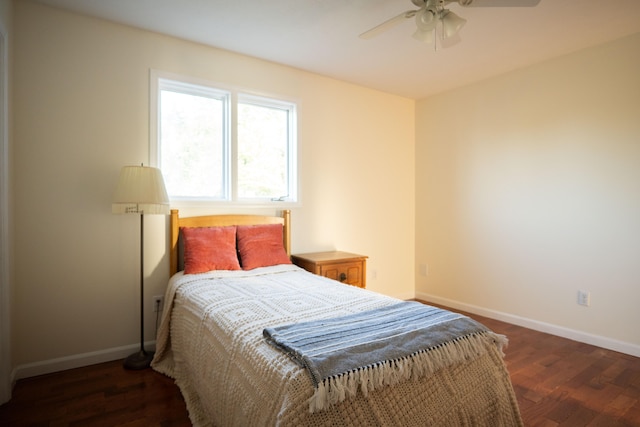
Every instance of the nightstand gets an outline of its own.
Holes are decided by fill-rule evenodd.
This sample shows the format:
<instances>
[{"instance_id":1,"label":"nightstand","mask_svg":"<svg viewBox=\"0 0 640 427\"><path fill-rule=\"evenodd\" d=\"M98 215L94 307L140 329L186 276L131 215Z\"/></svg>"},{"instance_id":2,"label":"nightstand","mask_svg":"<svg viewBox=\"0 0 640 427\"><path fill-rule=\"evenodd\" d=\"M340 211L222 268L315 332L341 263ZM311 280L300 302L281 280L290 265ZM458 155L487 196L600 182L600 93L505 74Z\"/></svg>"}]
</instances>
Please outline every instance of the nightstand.
<instances>
[{"instance_id":1,"label":"nightstand","mask_svg":"<svg viewBox=\"0 0 640 427\"><path fill-rule=\"evenodd\" d=\"M364 288L366 287L366 262L367 256L338 251L331 251L329 252L321 252L292 255L291 259L294 264L310 272L336 280L346 284Z\"/></svg>"}]
</instances>

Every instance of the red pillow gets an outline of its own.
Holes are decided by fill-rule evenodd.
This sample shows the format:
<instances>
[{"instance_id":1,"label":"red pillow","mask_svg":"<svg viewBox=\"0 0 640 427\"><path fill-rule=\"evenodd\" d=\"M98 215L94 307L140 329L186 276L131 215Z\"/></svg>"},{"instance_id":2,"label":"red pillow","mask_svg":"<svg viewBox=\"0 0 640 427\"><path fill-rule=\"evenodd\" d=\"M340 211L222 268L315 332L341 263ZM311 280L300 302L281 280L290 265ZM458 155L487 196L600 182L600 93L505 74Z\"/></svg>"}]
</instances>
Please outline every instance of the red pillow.
<instances>
[{"instance_id":1,"label":"red pillow","mask_svg":"<svg viewBox=\"0 0 640 427\"><path fill-rule=\"evenodd\" d=\"M237 226L237 244L243 270L250 270L255 268L283 264L292 264L284 248L283 241L283 228L282 224L265 224L267 225Z\"/></svg>"},{"instance_id":2,"label":"red pillow","mask_svg":"<svg viewBox=\"0 0 640 427\"><path fill-rule=\"evenodd\" d=\"M240 270L236 249L236 226L225 226L223 227L181 227L184 245L184 273L188 274L201 273L214 270Z\"/></svg>"}]
</instances>

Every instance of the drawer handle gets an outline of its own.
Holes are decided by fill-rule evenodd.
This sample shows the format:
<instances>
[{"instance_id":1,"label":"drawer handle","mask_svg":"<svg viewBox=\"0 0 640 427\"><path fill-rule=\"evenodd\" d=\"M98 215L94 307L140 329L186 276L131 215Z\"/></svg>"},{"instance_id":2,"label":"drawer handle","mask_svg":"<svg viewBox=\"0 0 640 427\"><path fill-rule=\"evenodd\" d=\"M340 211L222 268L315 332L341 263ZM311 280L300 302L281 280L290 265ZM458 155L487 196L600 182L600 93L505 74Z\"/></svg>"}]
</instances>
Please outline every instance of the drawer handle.
<instances>
[{"instance_id":1,"label":"drawer handle","mask_svg":"<svg viewBox=\"0 0 640 427\"><path fill-rule=\"evenodd\" d=\"M347 276L344 272L340 274L340 282L344 282L347 278Z\"/></svg>"}]
</instances>

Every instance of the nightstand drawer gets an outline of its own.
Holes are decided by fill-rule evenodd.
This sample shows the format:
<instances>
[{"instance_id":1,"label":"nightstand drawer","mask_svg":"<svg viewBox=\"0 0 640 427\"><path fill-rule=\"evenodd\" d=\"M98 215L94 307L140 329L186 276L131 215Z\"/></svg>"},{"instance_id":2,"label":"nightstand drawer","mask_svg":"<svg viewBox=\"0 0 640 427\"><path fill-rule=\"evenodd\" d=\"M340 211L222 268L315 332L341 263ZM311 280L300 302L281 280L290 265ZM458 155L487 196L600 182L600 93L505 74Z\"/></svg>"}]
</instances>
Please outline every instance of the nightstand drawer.
<instances>
[{"instance_id":1,"label":"nightstand drawer","mask_svg":"<svg viewBox=\"0 0 640 427\"><path fill-rule=\"evenodd\" d=\"M364 282L362 277L363 261L359 261L355 262L350 262L322 265L319 274L321 275L341 282L360 287L364 287Z\"/></svg>"},{"instance_id":2,"label":"nightstand drawer","mask_svg":"<svg viewBox=\"0 0 640 427\"><path fill-rule=\"evenodd\" d=\"M292 255L291 259L293 263L310 272L351 285L363 288L366 288L366 256L337 251L325 252Z\"/></svg>"}]
</instances>

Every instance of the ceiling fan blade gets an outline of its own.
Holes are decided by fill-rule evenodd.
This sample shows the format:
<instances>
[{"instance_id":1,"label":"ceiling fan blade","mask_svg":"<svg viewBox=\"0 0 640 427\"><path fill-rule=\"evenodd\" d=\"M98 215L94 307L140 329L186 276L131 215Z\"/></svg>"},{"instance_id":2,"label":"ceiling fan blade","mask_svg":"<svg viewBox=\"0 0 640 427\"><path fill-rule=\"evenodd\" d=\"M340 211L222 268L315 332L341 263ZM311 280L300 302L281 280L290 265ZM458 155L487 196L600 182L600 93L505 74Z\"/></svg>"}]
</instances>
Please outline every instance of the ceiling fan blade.
<instances>
[{"instance_id":1,"label":"ceiling fan blade","mask_svg":"<svg viewBox=\"0 0 640 427\"><path fill-rule=\"evenodd\" d=\"M360 38L365 39L370 39L384 32L403 21L407 19L411 18L415 16L418 10L409 10L398 15L370 29L359 35Z\"/></svg>"},{"instance_id":2,"label":"ceiling fan blade","mask_svg":"<svg viewBox=\"0 0 640 427\"><path fill-rule=\"evenodd\" d=\"M462 6L467 7L532 7L537 6L540 2L540 0L451 0L456 1Z\"/></svg>"}]
</instances>

